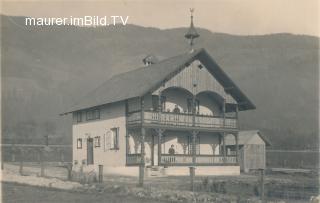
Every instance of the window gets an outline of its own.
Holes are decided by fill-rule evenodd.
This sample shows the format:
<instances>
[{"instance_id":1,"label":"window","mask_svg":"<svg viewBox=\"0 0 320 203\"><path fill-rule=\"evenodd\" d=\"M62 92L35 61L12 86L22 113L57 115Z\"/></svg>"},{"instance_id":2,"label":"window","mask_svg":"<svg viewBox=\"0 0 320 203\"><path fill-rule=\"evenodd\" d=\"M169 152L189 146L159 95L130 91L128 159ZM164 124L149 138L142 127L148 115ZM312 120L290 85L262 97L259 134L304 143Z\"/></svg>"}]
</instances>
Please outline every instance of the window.
<instances>
[{"instance_id":1,"label":"window","mask_svg":"<svg viewBox=\"0 0 320 203\"><path fill-rule=\"evenodd\" d=\"M156 111L158 111L159 107L159 103L158 98L160 97L156 95L152 95L152 101L153 109ZM166 107L166 98L165 96L161 96L161 102L160 100L161 104L161 108L163 108L160 110L165 111Z\"/></svg>"},{"instance_id":2,"label":"window","mask_svg":"<svg viewBox=\"0 0 320 203\"><path fill-rule=\"evenodd\" d=\"M188 112L192 113L192 107L193 107L192 103L193 99L192 98L188 98L187 100L187 104ZM200 110L199 106L200 108L200 103L198 99L195 100L196 114L199 114L199 108Z\"/></svg>"},{"instance_id":3,"label":"window","mask_svg":"<svg viewBox=\"0 0 320 203\"><path fill-rule=\"evenodd\" d=\"M111 130L111 134L110 145L111 149L119 149L119 128L112 128Z\"/></svg>"},{"instance_id":4,"label":"window","mask_svg":"<svg viewBox=\"0 0 320 203\"><path fill-rule=\"evenodd\" d=\"M82 112L77 112L76 114L78 124L80 122L82 122Z\"/></svg>"},{"instance_id":5,"label":"window","mask_svg":"<svg viewBox=\"0 0 320 203\"><path fill-rule=\"evenodd\" d=\"M100 140L100 136L96 136L94 139L94 143L96 148L99 147L100 147L100 142L101 144Z\"/></svg>"},{"instance_id":6,"label":"window","mask_svg":"<svg viewBox=\"0 0 320 203\"><path fill-rule=\"evenodd\" d=\"M77 140L77 149L82 149L82 139L80 138L78 139Z\"/></svg>"},{"instance_id":7,"label":"window","mask_svg":"<svg viewBox=\"0 0 320 203\"><path fill-rule=\"evenodd\" d=\"M92 110L88 110L86 113L86 120L93 120L100 119L100 110L98 109L94 109Z\"/></svg>"}]
</instances>

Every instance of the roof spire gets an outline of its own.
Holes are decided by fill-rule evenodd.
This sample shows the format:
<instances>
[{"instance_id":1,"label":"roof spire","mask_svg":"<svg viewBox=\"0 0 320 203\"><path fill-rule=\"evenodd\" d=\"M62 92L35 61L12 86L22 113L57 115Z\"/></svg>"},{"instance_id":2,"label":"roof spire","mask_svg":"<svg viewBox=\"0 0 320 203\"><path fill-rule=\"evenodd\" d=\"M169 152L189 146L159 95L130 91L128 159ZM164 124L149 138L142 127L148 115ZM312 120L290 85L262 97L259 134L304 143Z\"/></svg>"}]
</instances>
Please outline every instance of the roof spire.
<instances>
[{"instance_id":1,"label":"roof spire","mask_svg":"<svg viewBox=\"0 0 320 203\"><path fill-rule=\"evenodd\" d=\"M193 16L194 8L190 8L191 18L191 23L188 31L185 35L185 38L189 39L189 42L191 50L189 51L193 52L194 51L193 46L194 45L193 40L198 37L200 36L197 32L194 26L193 21Z\"/></svg>"}]
</instances>

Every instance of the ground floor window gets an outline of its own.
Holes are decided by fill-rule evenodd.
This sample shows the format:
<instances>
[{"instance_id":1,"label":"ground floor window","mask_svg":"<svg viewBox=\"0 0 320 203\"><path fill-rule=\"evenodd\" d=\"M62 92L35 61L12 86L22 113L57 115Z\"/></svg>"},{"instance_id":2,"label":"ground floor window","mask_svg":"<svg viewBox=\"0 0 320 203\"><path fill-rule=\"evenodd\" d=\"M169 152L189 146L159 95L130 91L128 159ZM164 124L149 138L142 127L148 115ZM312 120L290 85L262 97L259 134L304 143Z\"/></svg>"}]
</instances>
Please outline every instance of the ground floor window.
<instances>
[{"instance_id":1,"label":"ground floor window","mask_svg":"<svg viewBox=\"0 0 320 203\"><path fill-rule=\"evenodd\" d=\"M77 140L77 149L82 149L82 140L83 139L79 138Z\"/></svg>"},{"instance_id":2,"label":"ground floor window","mask_svg":"<svg viewBox=\"0 0 320 203\"><path fill-rule=\"evenodd\" d=\"M100 136L96 136L94 139L95 147L100 147Z\"/></svg>"},{"instance_id":3,"label":"ground floor window","mask_svg":"<svg viewBox=\"0 0 320 203\"><path fill-rule=\"evenodd\" d=\"M110 141L111 149L116 150L120 149L119 148L119 128L112 128L111 131L111 137Z\"/></svg>"}]
</instances>

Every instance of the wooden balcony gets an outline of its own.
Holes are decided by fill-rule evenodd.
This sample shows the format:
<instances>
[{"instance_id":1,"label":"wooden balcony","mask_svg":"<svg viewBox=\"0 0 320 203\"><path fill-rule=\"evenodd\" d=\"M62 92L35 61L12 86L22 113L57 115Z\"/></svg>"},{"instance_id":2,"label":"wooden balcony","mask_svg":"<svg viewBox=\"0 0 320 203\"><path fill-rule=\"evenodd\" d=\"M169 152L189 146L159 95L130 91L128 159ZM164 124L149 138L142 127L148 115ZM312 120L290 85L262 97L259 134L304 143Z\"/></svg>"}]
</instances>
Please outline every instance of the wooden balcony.
<instances>
[{"instance_id":1,"label":"wooden balcony","mask_svg":"<svg viewBox=\"0 0 320 203\"><path fill-rule=\"evenodd\" d=\"M144 114L144 124L149 125L154 125L172 127L187 127L191 128L193 123L193 118L192 114L177 113L165 112L145 111ZM223 117L212 116L200 115L196 115L195 120L195 127L199 128L228 129L232 129L237 130L237 119L234 117L226 117L224 121ZM132 125L141 124L141 112L135 112L129 114L127 120L127 125Z\"/></svg>"},{"instance_id":2,"label":"wooden balcony","mask_svg":"<svg viewBox=\"0 0 320 203\"><path fill-rule=\"evenodd\" d=\"M224 165L237 165L237 159L235 155L223 157L222 155L196 155L196 160L195 165L198 166L205 166ZM188 155L178 154L174 155L162 154L160 160L160 165L173 166L192 166L193 164L192 159L192 155L186 154ZM141 161L140 156L141 158L140 154L127 154L127 165L139 165Z\"/></svg>"}]
</instances>

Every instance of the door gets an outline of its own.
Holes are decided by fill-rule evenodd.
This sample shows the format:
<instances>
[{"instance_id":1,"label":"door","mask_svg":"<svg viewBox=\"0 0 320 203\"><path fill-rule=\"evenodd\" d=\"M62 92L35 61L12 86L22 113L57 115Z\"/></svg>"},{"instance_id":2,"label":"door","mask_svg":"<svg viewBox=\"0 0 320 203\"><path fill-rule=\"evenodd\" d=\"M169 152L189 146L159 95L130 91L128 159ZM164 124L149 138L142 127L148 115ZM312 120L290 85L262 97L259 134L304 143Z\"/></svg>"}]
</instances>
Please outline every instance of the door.
<instances>
[{"instance_id":1,"label":"door","mask_svg":"<svg viewBox=\"0 0 320 203\"><path fill-rule=\"evenodd\" d=\"M93 138L88 138L87 141L87 165L89 165L94 164L93 159Z\"/></svg>"}]
</instances>

